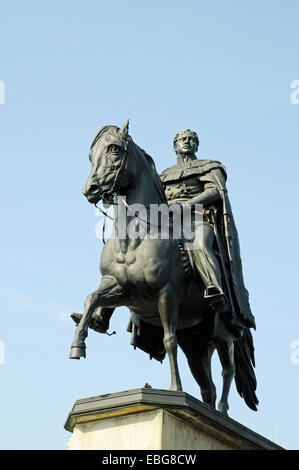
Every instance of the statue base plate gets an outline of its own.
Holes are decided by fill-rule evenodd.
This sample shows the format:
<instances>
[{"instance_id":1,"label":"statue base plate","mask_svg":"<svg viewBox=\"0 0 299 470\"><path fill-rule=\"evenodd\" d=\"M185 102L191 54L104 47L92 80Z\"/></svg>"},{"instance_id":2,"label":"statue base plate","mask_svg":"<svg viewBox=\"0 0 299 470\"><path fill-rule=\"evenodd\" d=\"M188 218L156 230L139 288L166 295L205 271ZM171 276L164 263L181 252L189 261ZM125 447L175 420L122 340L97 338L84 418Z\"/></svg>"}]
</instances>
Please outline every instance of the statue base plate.
<instances>
[{"instance_id":1,"label":"statue base plate","mask_svg":"<svg viewBox=\"0 0 299 470\"><path fill-rule=\"evenodd\" d=\"M283 450L281 447L230 418L209 407L185 392L176 392L147 388L137 389L77 400L65 423L65 429L73 433L67 447L71 450L250 450Z\"/></svg>"}]
</instances>

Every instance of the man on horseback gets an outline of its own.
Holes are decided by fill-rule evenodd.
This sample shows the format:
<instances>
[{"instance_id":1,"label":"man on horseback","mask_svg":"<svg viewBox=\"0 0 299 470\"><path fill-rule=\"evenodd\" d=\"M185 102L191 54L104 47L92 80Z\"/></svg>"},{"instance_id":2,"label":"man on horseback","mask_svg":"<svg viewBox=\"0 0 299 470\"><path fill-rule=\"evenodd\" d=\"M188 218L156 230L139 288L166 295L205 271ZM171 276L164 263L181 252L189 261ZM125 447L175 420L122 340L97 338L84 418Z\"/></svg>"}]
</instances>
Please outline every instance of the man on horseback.
<instances>
[{"instance_id":1,"label":"man on horseback","mask_svg":"<svg viewBox=\"0 0 299 470\"><path fill-rule=\"evenodd\" d=\"M191 371L200 388L204 402L215 409L216 391L211 376L211 357L216 348L222 365L223 387L218 410L227 415L229 390L234 374L238 392L250 408L255 410L258 403L255 393L256 381L254 370L254 346L249 328L256 326L249 306L248 293L244 285L238 237L226 189L226 170L220 162L212 160L198 160L195 155L199 144L197 133L188 130L178 133L173 141L178 160L177 164L165 170L159 178L152 158L133 142L128 133L128 121L122 127L108 126L101 128L92 144L89 156L92 168L83 191L89 202L95 204L101 200L115 204L114 226L116 236L110 238L102 251L100 269L102 275L99 287L85 298L83 314L70 315L77 325L70 353L71 360L86 357L85 341L89 328L102 333L108 332L110 318L115 308L125 306L130 309L131 315L128 331L131 331L131 344L141 349L160 362L168 354L171 376L171 390L176 391L182 390L177 358L177 349L179 345L186 356ZM127 212L123 221L118 215L119 202L114 202L114 195L127 196L126 208L141 206L150 210L154 207L171 214L167 228L175 229L176 234L170 236L162 223L157 222L155 232L161 233L161 237L151 237L153 223ZM130 226L133 221L138 227L140 222L147 224L146 237L137 239L126 232L125 238L119 236L121 225ZM191 206L194 212L203 211L202 222L195 216L189 228L184 217L190 210L183 211L184 231L177 230L181 225L177 216L181 205ZM189 244L190 227L194 230L195 225L195 240Z\"/></svg>"},{"instance_id":2,"label":"man on horseback","mask_svg":"<svg viewBox=\"0 0 299 470\"><path fill-rule=\"evenodd\" d=\"M203 222L197 229L201 232L194 235L199 242L198 248L193 251L190 257L195 272L205 284L205 297L216 312L230 312L230 323L243 327L255 327L255 322L249 306L248 293L244 285L243 279L238 237L225 185L226 177L225 167L218 161L197 159L195 155L198 149L199 143L198 135L193 131L187 129L176 134L174 138L173 147L177 157L177 164L163 171L160 177L164 186L167 200L169 204L177 203L182 205L190 204L193 209L195 204L202 204L204 209Z\"/></svg>"},{"instance_id":3,"label":"man on horseback","mask_svg":"<svg viewBox=\"0 0 299 470\"><path fill-rule=\"evenodd\" d=\"M250 308L247 291L244 285L238 237L225 183L227 177L225 167L218 161L208 159L202 160L195 157L200 142L196 133L188 129L176 134L174 138L173 146L177 156L177 164L160 173L160 178L164 186L166 198L169 204L191 205L191 209L197 204L203 204L203 223L198 226L195 235L196 242L194 250L187 250L194 275L204 283L205 287L204 297L216 314L221 317L224 321L240 330L244 328L255 328L255 321ZM93 313L89 327L101 333L106 332L109 327L109 320L115 308L100 308ZM81 315L75 313L72 317L76 324L80 321Z\"/></svg>"}]
</instances>

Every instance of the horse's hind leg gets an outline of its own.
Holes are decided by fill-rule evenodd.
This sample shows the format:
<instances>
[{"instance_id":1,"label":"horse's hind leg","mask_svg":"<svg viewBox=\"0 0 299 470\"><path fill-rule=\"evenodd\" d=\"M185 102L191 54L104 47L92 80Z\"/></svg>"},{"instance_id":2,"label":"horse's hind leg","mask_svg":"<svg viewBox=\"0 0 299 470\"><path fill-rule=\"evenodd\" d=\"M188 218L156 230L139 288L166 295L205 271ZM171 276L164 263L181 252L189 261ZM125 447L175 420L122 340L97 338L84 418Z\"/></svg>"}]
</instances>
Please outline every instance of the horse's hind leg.
<instances>
[{"instance_id":1,"label":"horse's hind leg","mask_svg":"<svg viewBox=\"0 0 299 470\"><path fill-rule=\"evenodd\" d=\"M103 276L101 283L98 289L87 296L84 305L84 312L76 329L75 336L71 348L70 359L80 359L80 357L86 357L85 350L85 340L88 334L88 328L93 312L100 307L115 307L121 305L121 300L125 292L123 288L119 285L113 277L107 276Z\"/></svg>"},{"instance_id":2,"label":"horse's hind leg","mask_svg":"<svg viewBox=\"0 0 299 470\"><path fill-rule=\"evenodd\" d=\"M222 367L223 386L222 393L220 400L218 404L218 410L227 416L229 414L227 412L229 408L228 401L228 397L232 381L235 373L234 356L234 341L229 342L223 341L217 341L216 346L219 357Z\"/></svg>"},{"instance_id":3,"label":"horse's hind leg","mask_svg":"<svg viewBox=\"0 0 299 470\"><path fill-rule=\"evenodd\" d=\"M178 317L178 307L175 294L171 287L167 286L167 288L163 289L160 293L158 304L159 311L162 324L164 331L164 338L163 340L166 352L169 358L171 373L171 390L176 391L182 390L181 380L180 379L177 360L177 342L176 329Z\"/></svg>"},{"instance_id":4,"label":"horse's hind leg","mask_svg":"<svg viewBox=\"0 0 299 470\"><path fill-rule=\"evenodd\" d=\"M216 388L212 380L211 369L211 358L215 348L214 343L210 342L209 338L199 334L195 334L186 330L180 330L178 333L178 339L179 345L185 354L192 374L200 388L203 402L215 409L216 397Z\"/></svg>"}]
</instances>

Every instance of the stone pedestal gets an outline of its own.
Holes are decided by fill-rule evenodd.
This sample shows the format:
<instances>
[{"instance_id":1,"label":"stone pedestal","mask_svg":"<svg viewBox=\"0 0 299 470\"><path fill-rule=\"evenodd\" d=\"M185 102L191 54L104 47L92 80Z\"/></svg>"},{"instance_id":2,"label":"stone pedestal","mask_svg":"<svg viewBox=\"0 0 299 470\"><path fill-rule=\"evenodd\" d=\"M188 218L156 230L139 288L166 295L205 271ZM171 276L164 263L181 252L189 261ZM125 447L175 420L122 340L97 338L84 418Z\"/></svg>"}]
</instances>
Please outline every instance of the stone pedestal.
<instances>
[{"instance_id":1,"label":"stone pedestal","mask_svg":"<svg viewBox=\"0 0 299 470\"><path fill-rule=\"evenodd\" d=\"M254 432L237 422L212 409L185 392L175 392L144 388L77 400L68 416L64 428L73 433L68 445L68 449L78 450L240 450L244 449L267 450L282 449L281 447Z\"/></svg>"}]
</instances>

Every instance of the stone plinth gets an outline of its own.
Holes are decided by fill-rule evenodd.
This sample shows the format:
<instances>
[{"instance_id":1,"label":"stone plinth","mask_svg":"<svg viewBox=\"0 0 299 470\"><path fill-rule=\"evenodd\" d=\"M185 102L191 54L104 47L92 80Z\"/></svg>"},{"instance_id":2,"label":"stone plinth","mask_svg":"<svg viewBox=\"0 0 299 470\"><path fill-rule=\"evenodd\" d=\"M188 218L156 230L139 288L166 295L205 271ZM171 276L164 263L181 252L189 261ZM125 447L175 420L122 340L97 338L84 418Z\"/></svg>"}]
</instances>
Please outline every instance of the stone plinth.
<instances>
[{"instance_id":1,"label":"stone plinth","mask_svg":"<svg viewBox=\"0 0 299 470\"><path fill-rule=\"evenodd\" d=\"M237 422L212 409L185 392L175 392L144 388L77 400L65 423L65 429L73 433L68 445L68 449L79 450L206 450L267 450L282 449L281 447L254 432Z\"/></svg>"}]
</instances>

